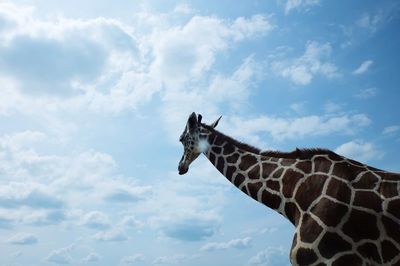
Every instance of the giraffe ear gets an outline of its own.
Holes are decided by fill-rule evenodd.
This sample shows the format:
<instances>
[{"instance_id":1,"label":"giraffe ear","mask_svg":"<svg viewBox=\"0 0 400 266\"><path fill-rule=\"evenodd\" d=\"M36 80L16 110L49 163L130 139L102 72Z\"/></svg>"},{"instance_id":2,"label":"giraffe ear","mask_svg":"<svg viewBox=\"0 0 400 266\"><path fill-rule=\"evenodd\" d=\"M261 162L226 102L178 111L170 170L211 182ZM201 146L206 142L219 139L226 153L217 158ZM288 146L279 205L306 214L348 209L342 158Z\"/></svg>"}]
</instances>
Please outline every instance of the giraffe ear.
<instances>
[{"instance_id":1,"label":"giraffe ear","mask_svg":"<svg viewBox=\"0 0 400 266\"><path fill-rule=\"evenodd\" d=\"M201 114L198 114L198 119L197 117L198 124L201 124L202 116Z\"/></svg>"},{"instance_id":2,"label":"giraffe ear","mask_svg":"<svg viewBox=\"0 0 400 266\"><path fill-rule=\"evenodd\" d=\"M195 130L193 129L197 128L197 118L195 112L193 112L189 117L188 119L187 126L189 130L190 131Z\"/></svg>"},{"instance_id":3,"label":"giraffe ear","mask_svg":"<svg viewBox=\"0 0 400 266\"><path fill-rule=\"evenodd\" d=\"M214 128L217 126L219 122L222 117L221 115L217 120L210 125L213 129Z\"/></svg>"}]
</instances>

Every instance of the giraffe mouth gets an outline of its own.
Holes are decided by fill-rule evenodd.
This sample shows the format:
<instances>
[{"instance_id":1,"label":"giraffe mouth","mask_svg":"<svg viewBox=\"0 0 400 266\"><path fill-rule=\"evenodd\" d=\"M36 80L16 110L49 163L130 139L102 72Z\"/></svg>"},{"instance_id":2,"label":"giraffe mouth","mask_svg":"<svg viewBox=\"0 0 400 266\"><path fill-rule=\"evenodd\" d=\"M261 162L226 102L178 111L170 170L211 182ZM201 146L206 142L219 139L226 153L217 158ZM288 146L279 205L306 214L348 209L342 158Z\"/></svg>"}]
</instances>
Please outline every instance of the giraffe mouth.
<instances>
[{"instance_id":1,"label":"giraffe mouth","mask_svg":"<svg viewBox=\"0 0 400 266\"><path fill-rule=\"evenodd\" d=\"M188 167L179 166L178 169L178 171L179 175L183 175L187 173L188 171Z\"/></svg>"}]
</instances>

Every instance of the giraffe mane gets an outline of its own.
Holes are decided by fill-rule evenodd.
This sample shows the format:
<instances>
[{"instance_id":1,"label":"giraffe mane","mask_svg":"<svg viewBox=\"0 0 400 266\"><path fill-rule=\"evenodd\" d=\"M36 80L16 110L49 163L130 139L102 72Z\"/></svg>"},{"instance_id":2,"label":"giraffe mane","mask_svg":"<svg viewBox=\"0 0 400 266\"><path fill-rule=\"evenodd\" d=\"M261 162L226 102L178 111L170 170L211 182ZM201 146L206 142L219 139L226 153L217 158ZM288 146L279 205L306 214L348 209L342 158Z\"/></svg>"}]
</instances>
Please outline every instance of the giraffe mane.
<instances>
[{"instance_id":1,"label":"giraffe mane","mask_svg":"<svg viewBox=\"0 0 400 266\"><path fill-rule=\"evenodd\" d=\"M210 126L205 124L201 123L201 126L212 132L217 134L224 140L234 145L240 149L257 154L261 154L261 155L273 157L290 159L294 159L298 158L305 159L311 158L316 155L328 155L334 158L338 159L342 159L343 157L328 149L320 148L312 148L300 149L296 148L295 150L290 152L286 152L271 150L263 151L260 149L251 145L244 143L224 134Z\"/></svg>"},{"instance_id":2,"label":"giraffe mane","mask_svg":"<svg viewBox=\"0 0 400 266\"><path fill-rule=\"evenodd\" d=\"M233 138L222 133L210 126L205 124L201 124L203 127L212 132L217 134L224 140L228 142L233 144L240 149L257 154L261 154L261 150L260 149L248 144L238 141Z\"/></svg>"},{"instance_id":3,"label":"giraffe mane","mask_svg":"<svg viewBox=\"0 0 400 266\"><path fill-rule=\"evenodd\" d=\"M259 154L267 156L291 159L301 158L299 159L309 159L316 155L327 155L338 160L343 158L343 157L328 149L320 148L301 148L303 149L296 148L296 149L290 152L272 151L263 151Z\"/></svg>"}]
</instances>

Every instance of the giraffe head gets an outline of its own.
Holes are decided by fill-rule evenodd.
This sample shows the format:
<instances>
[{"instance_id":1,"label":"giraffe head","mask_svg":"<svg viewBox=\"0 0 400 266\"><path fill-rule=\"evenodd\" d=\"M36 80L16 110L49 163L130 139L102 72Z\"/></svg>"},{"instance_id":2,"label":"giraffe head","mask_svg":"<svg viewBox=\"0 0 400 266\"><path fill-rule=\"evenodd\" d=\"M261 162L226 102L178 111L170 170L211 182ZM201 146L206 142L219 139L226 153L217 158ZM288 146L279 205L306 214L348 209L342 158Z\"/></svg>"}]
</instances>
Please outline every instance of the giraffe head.
<instances>
[{"instance_id":1,"label":"giraffe head","mask_svg":"<svg viewBox=\"0 0 400 266\"><path fill-rule=\"evenodd\" d=\"M200 132L204 132L205 128L203 127L201 122L202 116L199 114L198 116L193 112L188 119L184 130L180 137L179 141L183 144L184 152L178 166L178 170L180 175L187 173L189 166L201 153L206 151L208 145L207 140L200 137ZM212 124L210 126L214 128L216 127L221 117Z\"/></svg>"}]
</instances>

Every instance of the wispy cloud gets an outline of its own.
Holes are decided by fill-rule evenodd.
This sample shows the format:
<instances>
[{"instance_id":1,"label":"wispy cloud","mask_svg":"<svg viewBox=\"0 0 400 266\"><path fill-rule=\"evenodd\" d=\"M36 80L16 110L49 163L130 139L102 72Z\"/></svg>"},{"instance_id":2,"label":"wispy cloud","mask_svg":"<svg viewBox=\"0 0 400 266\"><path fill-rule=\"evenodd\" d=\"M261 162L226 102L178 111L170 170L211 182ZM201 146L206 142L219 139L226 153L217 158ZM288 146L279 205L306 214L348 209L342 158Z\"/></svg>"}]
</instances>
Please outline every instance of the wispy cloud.
<instances>
[{"instance_id":1,"label":"wispy cloud","mask_svg":"<svg viewBox=\"0 0 400 266\"><path fill-rule=\"evenodd\" d=\"M370 66L374 63L373 62L372 60L367 60L363 62L362 62L360 66L352 72L355 75L360 75L365 73L369 70Z\"/></svg>"},{"instance_id":2,"label":"wispy cloud","mask_svg":"<svg viewBox=\"0 0 400 266\"><path fill-rule=\"evenodd\" d=\"M101 257L98 253L94 252L89 253L86 257L85 257L81 260L82 262L86 263L90 263L99 262L101 258Z\"/></svg>"},{"instance_id":3,"label":"wispy cloud","mask_svg":"<svg viewBox=\"0 0 400 266\"><path fill-rule=\"evenodd\" d=\"M241 137L254 143L259 141L259 134L267 133L273 138L278 140L303 138L305 136L312 136L338 134L344 134L351 135L370 124L371 120L364 114L342 114L336 115L317 116L317 115L287 118L282 117L262 116L252 118L230 117L226 124L221 123L221 127L225 128L234 136Z\"/></svg>"},{"instance_id":4,"label":"wispy cloud","mask_svg":"<svg viewBox=\"0 0 400 266\"><path fill-rule=\"evenodd\" d=\"M161 109L163 114L168 113L169 115L163 118L166 127L171 137L175 143L176 136L182 129L188 114L195 110L201 113L206 117L213 117L217 118L220 113L218 112L219 106L224 105L234 108L238 108L243 105L251 94L255 83L261 79L263 66L255 60L254 56L249 56L238 66L234 70L230 75L214 75L206 84L206 89L202 86L196 86L191 90L181 89L177 89L166 91L163 101L163 105Z\"/></svg>"},{"instance_id":5,"label":"wispy cloud","mask_svg":"<svg viewBox=\"0 0 400 266\"><path fill-rule=\"evenodd\" d=\"M297 10L301 9L306 10L313 6L318 5L320 4L320 0L287 0L285 4L285 13L286 15L290 13L293 10Z\"/></svg>"},{"instance_id":6,"label":"wispy cloud","mask_svg":"<svg viewBox=\"0 0 400 266\"><path fill-rule=\"evenodd\" d=\"M106 231L102 231L97 233L93 236L93 239L104 242L117 242L126 241L128 240L128 236L124 229L119 227L116 227Z\"/></svg>"},{"instance_id":7,"label":"wispy cloud","mask_svg":"<svg viewBox=\"0 0 400 266\"><path fill-rule=\"evenodd\" d=\"M138 31L118 20L102 18L84 20L63 18L46 20L37 17L32 8L26 8L26 12L12 12L20 6L8 4L0 6L10 20L15 20L10 27L7 41L10 45L0 47L0 65L6 66L0 73L0 79L8 80L7 84L8 103L2 106L0 111L7 112L14 110L25 113L40 109L72 111L82 109L100 112L120 112L127 109L132 109L147 103L159 92L179 88L183 89L188 81L192 86L211 78L208 72L214 64L217 55L230 49L233 44L267 34L273 30L274 26L265 15L258 14L248 18L242 17L232 20L226 20L213 16L192 15L189 19L177 24L171 16L160 14L155 20L146 16L140 18L152 20L151 28L146 31ZM188 7L180 6L178 10L186 12ZM32 63L41 65L40 70Z\"/></svg>"},{"instance_id":8,"label":"wispy cloud","mask_svg":"<svg viewBox=\"0 0 400 266\"><path fill-rule=\"evenodd\" d=\"M333 78L339 76L338 68L332 63L328 61L330 57L332 49L330 43L321 44L314 41L308 41L304 54L299 57L293 59L277 60L271 63L272 70L278 75L291 80L294 84L303 86L308 85L311 83L315 75L319 75L328 78Z\"/></svg>"},{"instance_id":9,"label":"wispy cloud","mask_svg":"<svg viewBox=\"0 0 400 266\"><path fill-rule=\"evenodd\" d=\"M152 190L151 186L134 186L136 187L128 186L124 186L120 185L118 186L112 187L108 190L110 191L105 192L104 198L107 202L124 203L130 203L139 201L144 199L152 194Z\"/></svg>"},{"instance_id":10,"label":"wispy cloud","mask_svg":"<svg viewBox=\"0 0 400 266\"><path fill-rule=\"evenodd\" d=\"M120 262L125 265L134 265L138 263L139 262L144 262L146 259L145 255L141 254L133 254L135 255L126 256L122 258Z\"/></svg>"},{"instance_id":11,"label":"wispy cloud","mask_svg":"<svg viewBox=\"0 0 400 266\"><path fill-rule=\"evenodd\" d=\"M200 250L205 251L209 251L224 250L234 248L241 249L250 247L251 243L251 238L249 237L245 237L247 238L233 239L232 240L225 242L211 242L206 244L202 246Z\"/></svg>"},{"instance_id":12,"label":"wispy cloud","mask_svg":"<svg viewBox=\"0 0 400 266\"><path fill-rule=\"evenodd\" d=\"M32 245L38 243L38 239L35 235L28 233L18 233L16 234L7 240L7 242L12 244L19 245Z\"/></svg>"},{"instance_id":13,"label":"wispy cloud","mask_svg":"<svg viewBox=\"0 0 400 266\"><path fill-rule=\"evenodd\" d=\"M105 214L99 211L93 211L84 215L82 219L82 224L90 228L97 229L105 229L110 227L111 226L111 222L108 216Z\"/></svg>"},{"instance_id":14,"label":"wispy cloud","mask_svg":"<svg viewBox=\"0 0 400 266\"><path fill-rule=\"evenodd\" d=\"M378 160L383 158L384 154L381 150L372 143L371 142L367 142L360 140L355 140L344 143L335 149L335 152L341 155L343 155L351 159L362 161Z\"/></svg>"},{"instance_id":15,"label":"wispy cloud","mask_svg":"<svg viewBox=\"0 0 400 266\"><path fill-rule=\"evenodd\" d=\"M374 15L372 16L369 14L365 13L356 21L357 26L362 27L360 28L365 28L372 31L376 31L377 26L380 22L382 18L378 15Z\"/></svg>"},{"instance_id":16,"label":"wispy cloud","mask_svg":"<svg viewBox=\"0 0 400 266\"><path fill-rule=\"evenodd\" d=\"M7 229L11 228L14 223L14 221L13 217L10 217L10 215L5 213L1 213L0 211L0 228L3 229Z\"/></svg>"},{"instance_id":17,"label":"wispy cloud","mask_svg":"<svg viewBox=\"0 0 400 266\"><path fill-rule=\"evenodd\" d=\"M73 246L69 246L67 247L53 250L50 253L45 259L46 261L57 264L70 264L74 261L73 260L70 253L73 249Z\"/></svg>"},{"instance_id":18,"label":"wispy cloud","mask_svg":"<svg viewBox=\"0 0 400 266\"><path fill-rule=\"evenodd\" d=\"M144 223L139 220L134 216L132 215L127 215L129 216L124 216L121 221L120 221L118 225L125 228L142 228L144 225Z\"/></svg>"},{"instance_id":19,"label":"wispy cloud","mask_svg":"<svg viewBox=\"0 0 400 266\"><path fill-rule=\"evenodd\" d=\"M171 238L176 239L183 241L187 241L191 242L196 241L201 241L214 235L219 225L219 220L211 216L204 216L200 214L198 215L193 214L191 215L186 215L183 217L171 219L164 221L159 225L163 233L167 236Z\"/></svg>"},{"instance_id":20,"label":"wispy cloud","mask_svg":"<svg viewBox=\"0 0 400 266\"><path fill-rule=\"evenodd\" d=\"M324 108L325 112L329 113L333 113L338 112L341 108L342 110L342 106L340 104L332 102L328 102L324 104Z\"/></svg>"},{"instance_id":21,"label":"wispy cloud","mask_svg":"<svg viewBox=\"0 0 400 266\"><path fill-rule=\"evenodd\" d=\"M158 33L154 37L153 44L156 58L151 66L152 71L163 79L167 86L170 84L176 87L191 78L197 78L211 67L215 60L216 53L227 49L229 41L240 41L270 31L272 27L265 17L258 15L250 18L251 19L240 18L231 23L226 23L216 18L210 17L202 17L198 16L194 17L185 25L181 28L175 28L169 31L165 31L161 35Z\"/></svg>"},{"instance_id":22,"label":"wispy cloud","mask_svg":"<svg viewBox=\"0 0 400 266\"><path fill-rule=\"evenodd\" d=\"M384 13L380 12L379 12L375 14L364 13L356 22L356 24L358 27L366 29L374 33L378 28L384 21L385 17L384 18Z\"/></svg>"},{"instance_id":23,"label":"wispy cloud","mask_svg":"<svg viewBox=\"0 0 400 266\"><path fill-rule=\"evenodd\" d=\"M356 98L363 99L368 99L374 97L375 97L378 92L378 89L373 87L369 88L363 89L360 89L358 93L354 95Z\"/></svg>"},{"instance_id":24,"label":"wispy cloud","mask_svg":"<svg viewBox=\"0 0 400 266\"><path fill-rule=\"evenodd\" d=\"M398 125L394 125L386 127L385 127L382 133L384 135L393 135L400 131L400 126Z\"/></svg>"},{"instance_id":25,"label":"wispy cloud","mask_svg":"<svg viewBox=\"0 0 400 266\"><path fill-rule=\"evenodd\" d=\"M396 2L389 2L384 5L381 5L378 9L366 11L356 19L356 26L367 31L372 34L373 34L393 20L398 18L399 4Z\"/></svg>"},{"instance_id":26,"label":"wispy cloud","mask_svg":"<svg viewBox=\"0 0 400 266\"><path fill-rule=\"evenodd\" d=\"M174 12L176 13L180 13L185 14L185 15L194 13L195 11L189 4L185 3L183 4L179 4L174 8Z\"/></svg>"},{"instance_id":27,"label":"wispy cloud","mask_svg":"<svg viewBox=\"0 0 400 266\"><path fill-rule=\"evenodd\" d=\"M250 258L249 263L251 265L287 265L287 261L285 257L286 255L287 257L287 249L281 246L277 247L269 247L264 250L259 252L254 256Z\"/></svg>"},{"instance_id":28,"label":"wispy cloud","mask_svg":"<svg viewBox=\"0 0 400 266\"><path fill-rule=\"evenodd\" d=\"M200 242L214 236L219 230L221 223L221 210L225 205L226 180L219 178L215 178L217 173L215 168L209 166L209 162L204 158L200 158L196 162L203 171L194 171L190 173L191 178L179 178L174 171L169 174L167 178L155 186L153 196L144 202L141 208L145 209L150 216L147 223L149 227L159 232L159 236L163 239L172 240L179 240L179 242Z\"/></svg>"},{"instance_id":29,"label":"wispy cloud","mask_svg":"<svg viewBox=\"0 0 400 266\"><path fill-rule=\"evenodd\" d=\"M297 102L290 104L290 108L297 113L303 113L305 109L306 105L305 102Z\"/></svg>"},{"instance_id":30,"label":"wispy cloud","mask_svg":"<svg viewBox=\"0 0 400 266\"><path fill-rule=\"evenodd\" d=\"M155 259L153 262L154 265L174 264L178 264L182 265L183 262L190 260L197 257L196 255L191 255L193 256L181 254L173 254L175 255L165 256L161 256Z\"/></svg>"},{"instance_id":31,"label":"wispy cloud","mask_svg":"<svg viewBox=\"0 0 400 266\"><path fill-rule=\"evenodd\" d=\"M14 183L0 188L0 206L4 208L11 208L28 207L38 209L56 209L63 208L64 204L59 198L45 191L46 187L35 184Z\"/></svg>"},{"instance_id":32,"label":"wispy cloud","mask_svg":"<svg viewBox=\"0 0 400 266\"><path fill-rule=\"evenodd\" d=\"M129 192L129 202L137 202L137 200L144 200L151 191L150 186L140 186L133 183L133 178L127 178L116 172L116 161L108 154L89 151L71 155L55 155L37 151L37 145L53 145L53 140L47 138L45 134L39 132L27 131L8 135L0 136L0 146L4 155L0 157L1 171L5 185L0 186L0 213L4 213L4 227L16 224L26 224L40 226L59 223L71 219L79 225L97 229L105 229L110 227L111 223L107 215L99 211L90 212L93 207L97 208L116 202L115 196L119 196L118 202L127 202L126 195L121 196L121 191ZM86 214L70 215L73 208L81 209ZM98 204L85 207L85 202L92 200ZM42 183L23 181L25 180L36 180ZM135 197L135 201L131 201L131 197ZM109 199L111 194L115 198Z\"/></svg>"}]
</instances>

